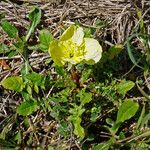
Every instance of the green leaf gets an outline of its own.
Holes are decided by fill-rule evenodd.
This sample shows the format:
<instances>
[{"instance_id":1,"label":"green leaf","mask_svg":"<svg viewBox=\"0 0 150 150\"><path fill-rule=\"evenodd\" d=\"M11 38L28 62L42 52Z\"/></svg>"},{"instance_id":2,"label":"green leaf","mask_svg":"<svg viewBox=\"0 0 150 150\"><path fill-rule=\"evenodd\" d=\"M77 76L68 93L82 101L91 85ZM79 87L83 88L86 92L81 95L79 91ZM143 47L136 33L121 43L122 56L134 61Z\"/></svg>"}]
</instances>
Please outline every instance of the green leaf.
<instances>
[{"instance_id":1,"label":"green leaf","mask_svg":"<svg viewBox=\"0 0 150 150\"><path fill-rule=\"evenodd\" d=\"M114 138L109 138L111 139L106 142L102 143L101 143L93 147L91 147L93 148L89 150L108 150L110 147L114 142L115 141Z\"/></svg>"},{"instance_id":2,"label":"green leaf","mask_svg":"<svg viewBox=\"0 0 150 150\"><path fill-rule=\"evenodd\" d=\"M24 41L20 39L19 38L17 42L12 45L14 45L16 50L20 53L23 53L23 51L25 47L26 46Z\"/></svg>"},{"instance_id":3,"label":"green leaf","mask_svg":"<svg viewBox=\"0 0 150 150\"><path fill-rule=\"evenodd\" d=\"M112 60L116 57L121 53L123 49L123 45L119 44L117 44L115 45L110 48L109 49L109 50L104 52L101 59L100 63L100 67L102 68L104 64Z\"/></svg>"},{"instance_id":4,"label":"green leaf","mask_svg":"<svg viewBox=\"0 0 150 150\"><path fill-rule=\"evenodd\" d=\"M38 73L34 72L31 73L26 75L26 78L29 80L34 84L38 86L42 86L44 83L44 76Z\"/></svg>"},{"instance_id":5,"label":"green leaf","mask_svg":"<svg viewBox=\"0 0 150 150\"><path fill-rule=\"evenodd\" d=\"M127 49L129 57L134 65L142 69L144 68L138 65L139 61L136 61L136 60L134 56L132 51L133 51L131 47L131 45L129 41L128 39L127 42Z\"/></svg>"},{"instance_id":6,"label":"green leaf","mask_svg":"<svg viewBox=\"0 0 150 150\"><path fill-rule=\"evenodd\" d=\"M83 139L85 136L84 130L82 126L80 125L82 120L81 119L80 117L76 117L75 121L73 121L74 127L74 134L78 136Z\"/></svg>"},{"instance_id":7,"label":"green leaf","mask_svg":"<svg viewBox=\"0 0 150 150\"><path fill-rule=\"evenodd\" d=\"M90 120L93 122L95 122L97 119L99 115L102 110L103 109L99 106L94 106L96 107L92 107L91 111L91 115Z\"/></svg>"},{"instance_id":8,"label":"green leaf","mask_svg":"<svg viewBox=\"0 0 150 150\"><path fill-rule=\"evenodd\" d=\"M118 113L117 114L117 118L116 123L124 122L124 121L129 119L134 116L137 111L139 107L138 103L135 102L129 99L128 99L124 101L120 107Z\"/></svg>"},{"instance_id":9,"label":"green leaf","mask_svg":"<svg viewBox=\"0 0 150 150\"><path fill-rule=\"evenodd\" d=\"M86 93L85 90L81 90L78 94L77 96L81 98L80 99L81 105L85 105L85 104L90 102L92 99L92 94L90 93Z\"/></svg>"},{"instance_id":10,"label":"green leaf","mask_svg":"<svg viewBox=\"0 0 150 150\"><path fill-rule=\"evenodd\" d=\"M48 30L44 29L40 31L39 34L40 45L39 46L42 51L47 52L49 48L50 43L53 39L53 36L52 35Z\"/></svg>"},{"instance_id":11,"label":"green leaf","mask_svg":"<svg viewBox=\"0 0 150 150\"><path fill-rule=\"evenodd\" d=\"M113 128L109 128L110 131L114 136L115 134L118 130L121 124L125 121L129 119L134 116L137 111L139 107L138 103L135 102L129 99L128 99L126 100L125 100L119 108L117 115L117 118L115 124L111 127Z\"/></svg>"},{"instance_id":12,"label":"green leaf","mask_svg":"<svg viewBox=\"0 0 150 150\"><path fill-rule=\"evenodd\" d=\"M145 115L145 104L143 107L140 115L136 126L136 129L139 129L143 119Z\"/></svg>"},{"instance_id":13,"label":"green leaf","mask_svg":"<svg viewBox=\"0 0 150 150\"><path fill-rule=\"evenodd\" d=\"M3 29L8 35L9 37L13 38L17 38L18 34L18 31L16 27L11 24L11 23L6 20L2 20L1 23L1 25Z\"/></svg>"},{"instance_id":14,"label":"green leaf","mask_svg":"<svg viewBox=\"0 0 150 150\"><path fill-rule=\"evenodd\" d=\"M52 146L48 146L48 150L54 150L54 148Z\"/></svg>"},{"instance_id":15,"label":"green leaf","mask_svg":"<svg viewBox=\"0 0 150 150\"><path fill-rule=\"evenodd\" d=\"M31 114L36 111L38 107L37 102L33 100L28 100L30 101L26 101L21 104L17 109L17 113L21 115L26 116Z\"/></svg>"},{"instance_id":16,"label":"green leaf","mask_svg":"<svg viewBox=\"0 0 150 150\"><path fill-rule=\"evenodd\" d=\"M119 55L117 54L121 54L120 53L123 49L123 45L119 44L117 44L115 45L110 48L109 47L108 54L108 59L111 60L115 58L117 56Z\"/></svg>"},{"instance_id":17,"label":"green leaf","mask_svg":"<svg viewBox=\"0 0 150 150\"><path fill-rule=\"evenodd\" d=\"M93 147L91 150L108 150L110 146L110 144L106 143L103 143L99 144Z\"/></svg>"},{"instance_id":18,"label":"green leaf","mask_svg":"<svg viewBox=\"0 0 150 150\"><path fill-rule=\"evenodd\" d=\"M147 124L147 127L149 122L150 122L150 113L149 113L146 115L145 116L142 120L141 124L141 128L145 126L143 125Z\"/></svg>"},{"instance_id":19,"label":"green leaf","mask_svg":"<svg viewBox=\"0 0 150 150\"><path fill-rule=\"evenodd\" d=\"M24 86L23 79L21 77L17 76L14 76L6 78L3 82L2 80L2 86L7 89L12 90L19 92L21 92L23 90Z\"/></svg>"},{"instance_id":20,"label":"green leaf","mask_svg":"<svg viewBox=\"0 0 150 150\"><path fill-rule=\"evenodd\" d=\"M117 90L119 94L123 94L124 95L135 86L135 83L131 81L122 80L116 87Z\"/></svg>"},{"instance_id":21,"label":"green leaf","mask_svg":"<svg viewBox=\"0 0 150 150\"><path fill-rule=\"evenodd\" d=\"M0 55L2 53L3 54L9 52L10 50L7 45L3 44L5 43L0 43Z\"/></svg>"},{"instance_id":22,"label":"green leaf","mask_svg":"<svg viewBox=\"0 0 150 150\"><path fill-rule=\"evenodd\" d=\"M27 85L26 89L30 96L31 94L32 96L32 89L30 85Z\"/></svg>"},{"instance_id":23,"label":"green leaf","mask_svg":"<svg viewBox=\"0 0 150 150\"><path fill-rule=\"evenodd\" d=\"M34 31L36 27L40 22L41 18L41 9L37 7L33 8L33 9L30 13L28 17L30 18L28 19L32 22L30 26L29 30L27 34L25 42L26 40L27 42L29 38Z\"/></svg>"},{"instance_id":24,"label":"green leaf","mask_svg":"<svg viewBox=\"0 0 150 150\"><path fill-rule=\"evenodd\" d=\"M140 32L141 34L145 34L146 32L145 25L143 17L142 10L140 10L137 6L136 8L137 16L138 16L140 23L139 21L140 28Z\"/></svg>"},{"instance_id":25,"label":"green leaf","mask_svg":"<svg viewBox=\"0 0 150 150\"><path fill-rule=\"evenodd\" d=\"M86 64L92 64L90 65L97 63L100 59L102 56L102 48L97 40L90 38L86 38L84 39L85 41L85 50L86 54L84 56L84 62L88 63Z\"/></svg>"}]
</instances>

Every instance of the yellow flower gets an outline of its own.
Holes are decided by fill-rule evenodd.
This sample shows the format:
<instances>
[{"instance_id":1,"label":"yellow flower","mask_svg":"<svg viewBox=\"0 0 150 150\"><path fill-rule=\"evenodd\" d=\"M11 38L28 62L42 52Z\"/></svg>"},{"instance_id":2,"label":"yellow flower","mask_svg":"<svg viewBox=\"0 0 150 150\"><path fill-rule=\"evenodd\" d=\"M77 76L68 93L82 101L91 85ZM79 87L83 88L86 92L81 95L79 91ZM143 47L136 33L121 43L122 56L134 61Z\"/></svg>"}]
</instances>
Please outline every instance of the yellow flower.
<instances>
[{"instance_id":1,"label":"yellow flower","mask_svg":"<svg viewBox=\"0 0 150 150\"><path fill-rule=\"evenodd\" d=\"M102 49L98 41L92 38L84 38L84 35L83 28L72 25L63 33L59 40L55 40L51 42L49 48L49 52L53 60L57 65L62 66L67 62L68 62L75 65L83 61L84 62L90 64L94 64L98 62L100 60L102 52Z\"/></svg>"}]
</instances>

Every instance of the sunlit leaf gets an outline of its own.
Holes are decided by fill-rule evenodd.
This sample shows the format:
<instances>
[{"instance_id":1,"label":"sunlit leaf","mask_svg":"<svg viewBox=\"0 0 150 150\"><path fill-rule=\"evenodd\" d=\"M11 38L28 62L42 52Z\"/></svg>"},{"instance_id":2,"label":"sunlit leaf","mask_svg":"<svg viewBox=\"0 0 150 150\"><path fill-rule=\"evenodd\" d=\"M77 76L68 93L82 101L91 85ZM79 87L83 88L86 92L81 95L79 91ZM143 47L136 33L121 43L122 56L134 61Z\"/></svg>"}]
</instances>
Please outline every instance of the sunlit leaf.
<instances>
[{"instance_id":1,"label":"sunlit leaf","mask_svg":"<svg viewBox=\"0 0 150 150\"><path fill-rule=\"evenodd\" d=\"M9 37L13 38L17 38L18 34L18 31L16 27L11 24L11 23L6 20L2 20L4 21L1 21L1 25L3 29L8 35Z\"/></svg>"},{"instance_id":2,"label":"sunlit leaf","mask_svg":"<svg viewBox=\"0 0 150 150\"><path fill-rule=\"evenodd\" d=\"M24 86L24 84L22 78L18 76L14 76L6 78L2 83L2 86L7 89L12 90L19 92L21 92L23 90Z\"/></svg>"},{"instance_id":3,"label":"sunlit leaf","mask_svg":"<svg viewBox=\"0 0 150 150\"><path fill-rule=\"evenodd\" d=\"M129 99L127 100L125 100L120 107L118 113L117 114L117 118L116 123L123 122L126 120L127 120L134 116L137 111L139 107L138 103L133 101Z\"/></svg>"},{"instance_id":4,"label":"sunlit leaf","mask_svg":"<svg viewBox=\"0 0 150 150\"><path fill-rule=\"evenodd\" d=\"M83 127L81 125L81 121L82 121L80 117L78 117L77 116L76 121L73 122L74 126L74 134L78 136L83 139L85 135Z\"/></svg>"},{"instance_id":5,"label":"sunlit leaf","mask_svg":"<svg viewBox=\"0 0 150 150\"><path fill-rule=\"evenodd\" d=\"M30 100L28 101L26 101L21 104L17 109L17 113L24 116L30 115L32 113L37 110L38 106L36 101Z\"/></svg>"},{"instance_id":6,"label":"sunlit leaf","mask_svg":"<svg viewBox=\"0 0 150 150\"><path fill-rule=\"evenodd\" d=\"M115 134L118 130L121 124L125 121L133 117L137 111L139 107L138 103L135 102L130 99L126 99L128 100L125 100L119 108L117 115L117 118L115 123L112 128L109 128L110 132L113 134Z\"/></svg>"},{"instance_id":7,"label":"sunlit leaf","mask_svg":"<svg viewBox=\"0 0 150 150\"><path fill-rule=\"evenodd\" d=\"M44 78L43 75L40 74L35 72L33 72L31 73L26 75L26 78L32 82L34 84L38 86L41 86L43 83Z\"/></svg>"},{"instance_id":8,"label":"sunlit leaf","mask_svg":"<svg viewBox=\"0 0 150 150\"><path fill-rule=\"evenodd\" d=\"M0 54L3 54L9 52L10 50L6 44L2 43L0 43Z\"/></svg>"},{"instance_id":9,"label":"sunlit leaf","mask_svg":"<svg viewBox=\"0 0 150 150\"><path fill-rule=\"evenodd\" d=\"M111 139L106 142L102 143L101 143L91 148L90 150L108 150L110 147L114 142L114 138L109 138Z\"/></svg>"},{"instance_id":10,"label":"sunlit leaf","mask_svg":"<svg viewBox=\"0 0 150 150\"><path fill-rule=\"evenodd\" d=\"M108 150L110 146L111 145L106 143L103 143L99 144L93 147L91 150Z\"/></svg>"},{"instance_id":11,"label":"sunlit leaf","mask_svg":"<svg viewBox=\"0 0 150 150\"><path fill-rule=\"evenodd\" d=\"M26 36L26 40L27 42L29 38L34 31L36 27L39 23L41 18L41 9L37 7L34 7L32 11L30 12L28 16L30 21L31 21L31 24L29 28L28 32Z\"/></svg>"},{"instance_id":12,"label":"sunlit leaf","mask_svg":"<svg viewBox=\"0 0 150 150\"><path fill-rule=\"evenodd\" d=\"M85 104L90 102L92 99L92 93L88 93L84 91L86 90L81 90L78 94L77 96L80 97L81 105L85 105Z\"/></svg>"},{"instance_id":13,"label":"sunlit leaf","mask_svg":"<svg viewBox=\"0 0 150 150\"><path fill-rule=\"evenodd\" d=\"M131 81L122 80L116 87L116 88L118 92L119 93L124 95L125 94L135 86L135 83Z\"/></svg>"},{"instance_id":14,"label":"sunlit leaf","mask_svg":"<svg viewBox=\"0 0 150 150\"><path fill-rule=\"evenodd\" d=\"M40 31L39 34L40 45L39 46L40 49L45 52L48 51L50 42L53 40L53 36L52 35L48 30L44 29Z\"/></svg>"}]
</instances>

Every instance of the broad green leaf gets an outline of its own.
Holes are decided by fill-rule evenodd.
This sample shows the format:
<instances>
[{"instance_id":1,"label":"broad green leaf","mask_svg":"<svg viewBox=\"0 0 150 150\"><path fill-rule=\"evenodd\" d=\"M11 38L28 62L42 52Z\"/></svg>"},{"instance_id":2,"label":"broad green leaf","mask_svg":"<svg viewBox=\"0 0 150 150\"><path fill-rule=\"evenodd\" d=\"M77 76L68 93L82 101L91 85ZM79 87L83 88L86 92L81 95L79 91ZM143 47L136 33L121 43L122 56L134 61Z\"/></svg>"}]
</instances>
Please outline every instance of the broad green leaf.
<instances>
[{"instance_id":1,"label":"broad green leaf","mask_svg":"<svg viewBox=\"0 0 150 150\"><path fill-rule=\"evenodd\" d=\"M135 83L131 81L122 80L116 87L116 88L118 92L119 93L124 95L135 86Z\"/></svg>"},{"instance_id":2,"label":"broad green leaf","mask_svg":"<svg viewBox=\"0 0 150 150\"><path fill-rule=\"evenodd\" d=\"M85 92L85 90L81 90L78 94L77 96L81 98L80 99L81 105L85 105L85 104L90 102L92 99L92 94L90 93Z\"/></svg>"},{"instance_id":3,"label":"broad green leaf","mask_svg":"<svg viewBox=\"0 0 150 150\"><path fill-rule=\"evenodd\" d=\"M32 21L34 23L34 27L35 27L39 24L41 17L41 12L40 8L37 7L33 8L33 11L32 9L28 16L31 22Z\"/></svg>"},{"instance_id":4,"label":"broad green leaf","mask_svg":"<svg viewBox=\"0 0 150 150\"><path fill-rule=\"evenodd\" d=\"M9 37L13 38L17 38L18 34L18 31L16 27L11 24L11 23L6 20L2 20L1 23L1 25L3 29L8 35Z\"/></svg>"},{"instance_id":5,"label":"broad green leaf","mask_svg":"<svg viewBox=\"0 0 150 150\"><path fill-rule=\"evenodd\" d=\"M65 71L63 67L57 66L56 65L55 69L57 73L58 74L62 76L66 75L65 74Z\"/></svg>"},{"instance_id":6,"label":"broad green leaf","mask_svg":"<svg viewBox=\"0 0 150 150\"><path fill-rule=\"evenodd\" d=\"M17 112L17 113L23 116L26 116L31 114L37 110L38 106L36 101L31 100L23 102L19 107L18 105Z\"/></svg>"},{"instance_id":7,"label":"broad green leaf","mask_svg":"<svg viewBox=\"0 0 150 150\"><path fill-rule=\"evenodd\" d=\"M48 30L44 29L40 31L39 34L40 45L39 46L42 51L47 52L49 48L50 43L53 39L53 36L52 35Z\"/></svg>"},{"instance_id":8,"label":"broad green leaf","mask_svg":"<svg viewBox=\"0 0 150 150\"><path fill-rule=\"evenodd\" d=\"M86 54L84 55L84 59L87 64L94 64L98 62L102 56L102 48L97 40L90 38L85 38L85 50Z\"/></svg>"},{"instance_id":9,"label":"broad green leaf","mask_svg":"<svg viewBox=\"0 0 150 150\"><path fill-rule=\"evenodd\" d=\"M14 56L18 54L18 52L16 51L12 51L8 54L8 58L12 58Z\"/></svg>"},{"instance_id":10,"label":"broad green leaf","mask_svg":"<svg viewBox=\"0 0 150 150\"><path fill-rule=\"evenodd\" d=\"M32 82L34 84L38 86L44 85L43 84L44 79L43 75L40 74L35 72L33 72L31 73L26 75L26 78Z\"/></svg>"},{"instance_id":11,"label":"broad green leaf","mask_svg":"<svg viewBox=\"0 0 150 150\"><path fill-rule=\"evenodd\" d=\"M2 80L2 86L7 89L12 90L19 92L21 92L23 90L24 86L24 84L22 78L18 76L14 76L6 78L3 82Z\"/></svg>"},{"instance_id":12,"label":"broad green leaf","mask_svg":"<svg viewBox=\"0 0 150 150\"><path fill-rule=\"evenodd\" d=\"M81 124L81 118L80 117L76 117L75 121L73 122L74 126L74 134L78 136L83 139L85 135L83 127L79 124Z\"/></svg>"},{"instance_id":13,"label":"broad green leaf","mask_svg":"<svg viewBox=\"0 0 150 150\"><path fill-rule=\"evenodd\" d=\"M114 142L115 141L114 138L109 138L111 139L106 142L102 143L101 143L91 148L90 150L108 150L109 148Z\"/></svg>"},{"instance_id":14,"label":"broad green leaf","mask_svg":"<svg viewBox=\"0 0 150 150\"><path fill-rule=\"evenodd\" d=\"M92 34L91 28L87 28L89 27L85 28L84 27L84 32L85 36L83 37L90 38Z\"/></svg>"},{"instance_id":15,"label":"broad green leaf","mask_svg":"<svg viewBox=\"0 0 150 150\"><path fill-rule=\"evenodd\" d=\"M25 41L28 41L29 38L34 31L36 27L40 22L41 16L41 9L37 7L33 8L33 9L28 16L30 21L31 21L31 24L26 37Z\"/></svg>"},{"instance_id":16,"label":"broad green leaf","mask_svg":"<svg viewBox=\"0 0 150 150\"><path fill-rule=\"evenodd\" d=\"M118 113L117 114L117 118L116 123L123 122L126 120L127 120L134 116L137 111L139 107L138 103L135 102L129 99L128 99L124 101L120 107Z\"/></svg>"}]
</instances>

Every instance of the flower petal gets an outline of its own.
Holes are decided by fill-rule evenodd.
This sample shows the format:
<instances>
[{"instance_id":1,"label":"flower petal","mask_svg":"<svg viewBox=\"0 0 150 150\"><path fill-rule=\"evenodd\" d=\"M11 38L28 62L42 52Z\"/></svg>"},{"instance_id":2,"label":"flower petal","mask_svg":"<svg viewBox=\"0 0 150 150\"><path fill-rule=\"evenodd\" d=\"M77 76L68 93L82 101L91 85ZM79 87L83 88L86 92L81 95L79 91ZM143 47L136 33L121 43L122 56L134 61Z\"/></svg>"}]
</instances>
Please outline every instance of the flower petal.
<instances>
[{"instance_id":1,"label":"flower petal","mask_svg":"<svg viewBox=\"0 0 150 150\"><path fill-rule=\"evenodd\" d=\"M76 27L75 25L71 25L71 26L67 28L61 36L59 40L61 41L65 41L71 39L74 34Z\"/></svg>"},{"instance_id":2,"label":"flower petal","mask_svg":"<svg viewBox=\"0 0 150 150\"><path fill-rule=\"evenodd\" d=\"M73 37L72 38L72 42L77 44L79 46L83 43L83 39L84 35L83 28L79 27L75 30Z\"/></svg>"},{"instance_id":3,"label":"flower petal","mask_svg":"<svg viewBox=\"0 0 150 150\"><path fill-rule=\"evenodd\" d=\"M55 40L51 42L49 48L49 50L48 51L56 65L61 66L62 66L66 63L65 59L69 57L69 54L65 47L59 42L59 41Z\"/></svg>"},{"instance_id":4,"label":"flower petal","mask_svg":"<svg viewBox=\"0 0 150 150\"><path fill-rule=\"evenodd\" d=\"M85 42L85 49L86 53L84 57L84 61L88 64L93 64L97 63L100 59L102 55L102 48L98 41L94 39L90 38L84 38Z\"/></svg>"}]
</instances>

